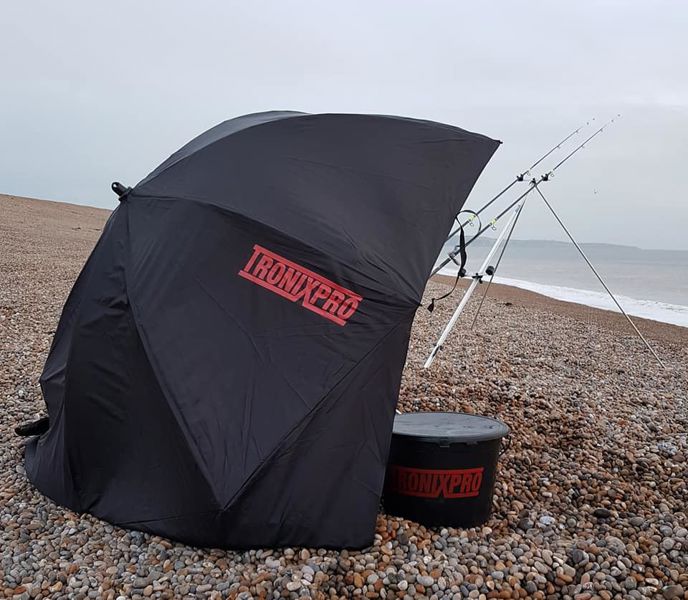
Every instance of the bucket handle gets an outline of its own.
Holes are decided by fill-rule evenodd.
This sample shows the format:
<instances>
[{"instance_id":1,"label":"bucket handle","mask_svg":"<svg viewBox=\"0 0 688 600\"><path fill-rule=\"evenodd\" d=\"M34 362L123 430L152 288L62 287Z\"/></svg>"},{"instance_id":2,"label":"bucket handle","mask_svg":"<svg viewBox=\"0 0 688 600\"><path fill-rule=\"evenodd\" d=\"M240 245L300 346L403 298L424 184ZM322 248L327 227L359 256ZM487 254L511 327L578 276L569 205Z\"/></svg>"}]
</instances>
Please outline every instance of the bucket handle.
<instances>
[{"instance_id":1,"label":"bucket handle","mask_svg":"<svg viewBox=\"0 0 688 600\"><path fill-rule=\"evenodd\" d=\"M511 445L511 437L508 433L504 438L501 439L500 449L499 454L499 458L500 458L510 449Z\"/></svg>"}]
</instances>

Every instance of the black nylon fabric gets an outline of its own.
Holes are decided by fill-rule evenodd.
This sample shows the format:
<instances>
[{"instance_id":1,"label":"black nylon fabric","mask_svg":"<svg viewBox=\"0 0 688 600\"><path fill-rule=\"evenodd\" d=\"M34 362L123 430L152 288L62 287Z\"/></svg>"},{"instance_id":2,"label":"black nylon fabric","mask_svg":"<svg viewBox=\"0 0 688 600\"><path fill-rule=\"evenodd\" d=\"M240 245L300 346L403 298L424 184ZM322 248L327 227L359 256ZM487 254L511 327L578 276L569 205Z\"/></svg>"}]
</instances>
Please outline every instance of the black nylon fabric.
<instances>
[{"instance_id":1,"label":"black nylon fabric","mask_svg":"<svg viewBox=\"0 0 688 600\"><path fill-rule=\"evenodd\" d=\"M66 304L42 378L51 429L26 447L27 473L36 486L59 503L117 523L200 545L231 547L284 546L364 547L372 541L387 459L396 402L412 321L432 266L453 220L499 142L446 125L395 117L352 115L310 115L288 112L251 115L221 124L182 148L131 191L115 211Z\"/></svg>"}]
</instances>

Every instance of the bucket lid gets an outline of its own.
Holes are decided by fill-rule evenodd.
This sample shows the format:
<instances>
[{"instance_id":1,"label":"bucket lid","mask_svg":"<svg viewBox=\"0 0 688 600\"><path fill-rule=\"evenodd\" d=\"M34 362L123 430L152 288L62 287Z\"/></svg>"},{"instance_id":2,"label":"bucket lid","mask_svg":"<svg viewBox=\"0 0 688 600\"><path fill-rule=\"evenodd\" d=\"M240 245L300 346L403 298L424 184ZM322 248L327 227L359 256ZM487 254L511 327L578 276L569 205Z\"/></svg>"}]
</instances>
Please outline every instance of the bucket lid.
<instances>
[{"instance_id":1,"label":"bucket lid","mask_svg":"<svg viewBox=\"0 0 688 600\"><path fill-rule=\"evenodd\" d=\"M492 418L472 414L443 412L418 412L400 414L396 415L393 430L394 436L407 436L422 441L434 442L440 440L452 442L478 442L499 439L509 434L509 428L502 422Z\"/></svg>"}]
</instances>

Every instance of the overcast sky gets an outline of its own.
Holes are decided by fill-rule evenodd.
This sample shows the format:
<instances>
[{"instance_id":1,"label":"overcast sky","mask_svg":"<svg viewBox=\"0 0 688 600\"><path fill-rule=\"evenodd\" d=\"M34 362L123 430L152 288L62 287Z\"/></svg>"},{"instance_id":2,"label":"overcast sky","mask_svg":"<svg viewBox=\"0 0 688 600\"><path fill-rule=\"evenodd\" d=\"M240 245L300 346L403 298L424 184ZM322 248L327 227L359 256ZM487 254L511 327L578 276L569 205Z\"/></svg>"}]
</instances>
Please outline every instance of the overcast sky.
<instances>
[{"instance_id":1,"label":"overcast sky","mask_svg":"<svg viewBox=\"0 0 688 600\"><path fill-rule=\"evenodd\" d=\"M93 1L33 2L4 2L0 14L0 192L114 208L116 200L108 185L115 179L132 186L186 141L222 120L246 113L279 108L316 112L373 112L435 119L503 140L467 204L476 208L567 133L594 117L599 124L621 112L622 117L563 167L544 190L580 241L620 243L650 248L688 249L688 2L575 1L555 2L360 1L188 2ZM556 225L535 196L529 199L516 238L562 239Z\"/></svg>"}]
</instances>

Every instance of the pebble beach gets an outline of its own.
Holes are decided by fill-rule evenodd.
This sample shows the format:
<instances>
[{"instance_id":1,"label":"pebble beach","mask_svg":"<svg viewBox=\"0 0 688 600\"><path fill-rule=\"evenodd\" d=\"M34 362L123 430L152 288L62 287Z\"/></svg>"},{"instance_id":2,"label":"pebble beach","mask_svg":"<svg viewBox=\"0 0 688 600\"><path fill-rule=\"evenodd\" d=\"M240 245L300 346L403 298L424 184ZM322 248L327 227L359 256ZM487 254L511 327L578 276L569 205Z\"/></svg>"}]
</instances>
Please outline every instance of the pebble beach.
<instances>
[{"instance_id":1,"label":"pebble beach","mask_svg":"<svg viewBox=\"0 0 688 600\"><path fill-rule=\"evenodd\" d=\"M442 599L532 598L539 599L688 598L688 329L641 319L634 320L666 364L661 368L620 315L555 300L506 286L492 285L474 327L470 328L481 293L476 294L430 370L421 367L459 299L459 292L440 302L432 313L422 308L417 313L401 387L399 409L404 412L427 410L469 412L499 418L511 428L509 445L499 463L492 516L485 525L473 529L429 528L396 516L380 513L373 546L359 551L294 548L235 551L194 548L157 536L127 530L62 508L38 492L27 479L23 466L23 441L14 435L14 426L45 414L38 381L63 304L110 212L101 209L0 195L0 597L22 600L46 598L357 598ZM449 290L453 282L439 277L428 285L426 301Z\"/></svg>"}]
</instances>

